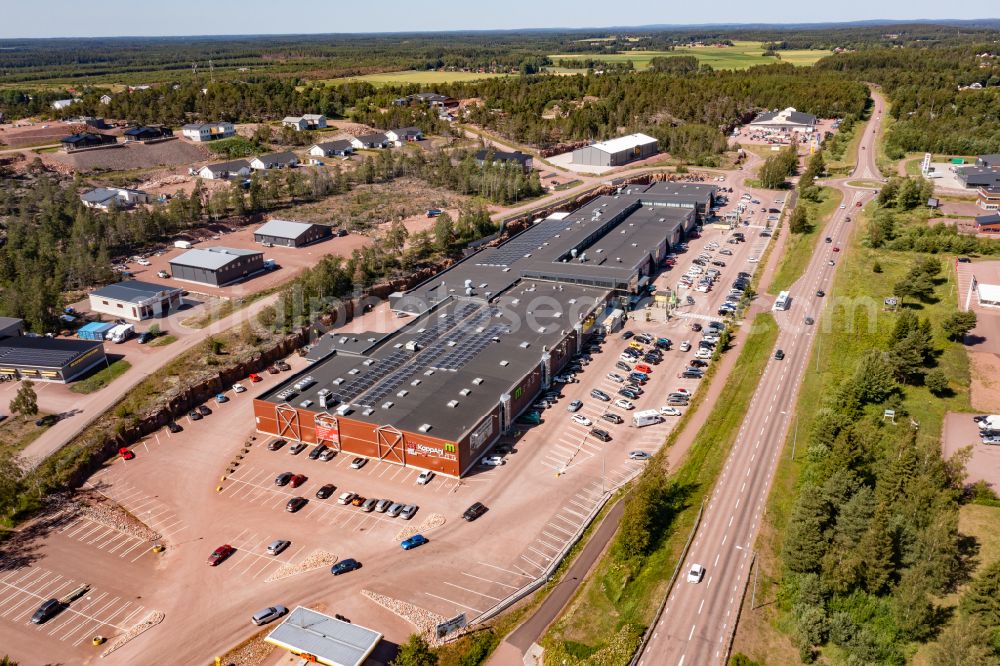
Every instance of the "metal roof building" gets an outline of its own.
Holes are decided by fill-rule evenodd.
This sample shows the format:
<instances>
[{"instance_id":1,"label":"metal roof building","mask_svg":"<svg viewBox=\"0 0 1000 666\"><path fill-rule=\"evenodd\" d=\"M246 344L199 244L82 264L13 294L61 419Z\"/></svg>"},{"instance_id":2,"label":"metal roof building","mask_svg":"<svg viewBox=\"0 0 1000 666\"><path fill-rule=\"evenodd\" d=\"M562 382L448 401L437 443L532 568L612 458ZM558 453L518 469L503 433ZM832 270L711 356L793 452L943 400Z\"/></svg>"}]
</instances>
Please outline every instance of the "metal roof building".
<instances>
[{"instance_id":1,"label":"metal roof building","mask_svg":"<svg viewBox=\"0 0 1000 666\"><path fill-rule=\"evenodd\" d=\"M182 305L182 289L135 280L128 280L111 284L90 293L89 297L91 310L93 311L137 321L155 317L165 316Z\"/></svg>"},{"instance_id":2,"label":"metal roof building","mask_svg":"<svg viewBox=\"0 0 1000 666\"><path fill-rule=\"evenodd\" d=\"M16 336L0 340L0 373L19 379L27 379L38 381L68 382L81 376L94 368L108 364L102 342L71 339L27 336Z\"/></svg>"},{"instance_id":3,"label":"metal roof building","mask_svg":"<svg viewBox=\"0 0 1000 666\"><path fill-rule=\"evenodd\" d=\"M798 111L791 106L783 110L758 114L750 123L751 127L763 129L772 129L802 131L811 131L815 127L817 120L816 116Z\"/></svg>"},{"instance_id":4,"label":"metal roof building","mask_svg":"<svg viewBox=\"0 0 1000 666\"><path fill-rule=\"evenodd\" d=\"M632 161L647 158L659 152L657 139L641 133L637 133L606 141L592 144L573 151L572 158L572 164L610 167L623 165Z\"/></svg>"},{"instance_id":5,"label":"metal roof building","mask_svg":"<svg viewBox=\"0 0 1000 666\"><path fill-rule=\"evenodd\" d=\"M189 250L170 261L171 271L175 279L217 286L223 286L238 281L263 270L263 253L259 251L216 246Z\"/></svg>"},{"instance_id":6,"label":"metal roof building","mask_svg":"<svg viewBox=\"0 0 1000 666\"><path fill-rule=\"evenodd\" d=\"M362 626L342 621L330 616L299 606L294 609L264 640L269 643L288 650L294 655L328 666L361 666L381 640L383 634Z\"/></svg>"},{"instance_id":7,"label":"metal roof building","mask_svg":"<svg viewBox=\"0 0 1000 666\"><path fill-rule=\"evenodd\" d=\"M274 219L268 221L254 232L254 238L255 242L267 244L291 247L300 247L331 237L332 229L326 225Z\"/></svg>"}]
</instances>

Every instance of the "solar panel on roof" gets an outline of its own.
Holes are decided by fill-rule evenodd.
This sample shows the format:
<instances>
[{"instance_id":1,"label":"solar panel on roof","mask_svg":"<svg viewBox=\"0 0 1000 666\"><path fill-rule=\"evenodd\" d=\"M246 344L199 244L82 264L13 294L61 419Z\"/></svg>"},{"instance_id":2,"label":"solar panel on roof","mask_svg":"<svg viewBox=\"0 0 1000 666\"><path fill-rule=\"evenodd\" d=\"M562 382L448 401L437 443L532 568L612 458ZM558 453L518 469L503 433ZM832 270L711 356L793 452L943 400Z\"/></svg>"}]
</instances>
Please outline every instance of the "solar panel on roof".
<instances>
[{"instance_id":1,"label":"solar panel on roof","mask_svg":"<svg viewBox=\"0 0 1000 666\"><path fill-rule=\"evenodd\" d=\"M558 234L575 224L574 220L568 218L561 220L546 219L498 247L485 251L477 261L477 265L494 266L509 266L539 248L545 242L550 240Z\"/></svg>"}]
</instances>

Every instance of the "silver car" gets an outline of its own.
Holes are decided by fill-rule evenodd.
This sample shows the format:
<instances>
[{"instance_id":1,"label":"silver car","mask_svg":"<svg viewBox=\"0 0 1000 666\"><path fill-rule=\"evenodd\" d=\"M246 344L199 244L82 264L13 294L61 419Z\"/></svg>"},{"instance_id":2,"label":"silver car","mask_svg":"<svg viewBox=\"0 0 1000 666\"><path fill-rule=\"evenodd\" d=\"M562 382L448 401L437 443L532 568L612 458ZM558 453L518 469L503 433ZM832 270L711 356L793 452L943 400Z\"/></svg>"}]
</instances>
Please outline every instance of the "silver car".
<instances>
[{"instance_id":1,"label":"silver car","mask_svg":"<svg viewBox=\"0 0 1000 666\"><path fill-rule=\"evenodd\" d=\"M375 506L375 511L381 513L385 513L390 507L394 505L393 501L390 499L380 499Z\"/></svg>"},{"instance_id":2,"label":"silver car","mask_svg":"<svg viewBox=\"0 0 1000 666\"><path fill-rule=\"evenodd\" d=\"M391 505L386 512L386 516L395 517L399 516L403 509L405 505L398 502Z\"/></svg>"},{"instance_id":3,"label":"silver car","mask_svg":"<svg viewBox=\"0 0 1000 666\"><path fill-rule=\"evenodd\" d=\"M404 506L399 514L402 519L406 520L410 520L414 516L417 511L419 507L416 505L410 504Z\"/></svg>"},{"instance_id":4,"label":"silver car","mask_svg":"<svg viewBox=\"0 0 1000 666\"><path fill-rule=\"evenodd\" d=\"M276 605L275 606L266 608L259 611L252 616L251 619L252 624L259 626L266 624L284 615L289 611L283 605Z\"/></svg>"},{"instance_id":5,"label":"silver car","mask_svg":"<svg viewBox=\"0 0 1000 666\"><path fill-rule=\"evenodd\" d=\"M290 546L290 541L279 539L270 543L267 547L267 553L274 556L278 555Z\"/></svg>"}]
</instances>

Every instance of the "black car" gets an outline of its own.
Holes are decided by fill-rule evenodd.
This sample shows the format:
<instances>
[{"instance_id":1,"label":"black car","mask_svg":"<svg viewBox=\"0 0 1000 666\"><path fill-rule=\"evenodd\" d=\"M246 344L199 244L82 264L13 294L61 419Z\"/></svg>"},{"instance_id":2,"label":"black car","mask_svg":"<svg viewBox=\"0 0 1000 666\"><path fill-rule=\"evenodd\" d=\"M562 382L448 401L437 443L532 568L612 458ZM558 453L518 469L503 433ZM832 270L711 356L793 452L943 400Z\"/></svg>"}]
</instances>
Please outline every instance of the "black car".
<instances>
[{"instance_id":1,"label":"black car","mask_svg":"<svg viewBox=\"0 0 1000 666\"><path fill-rule=\"evenodd\" d=\"M617 393L622 396L629 399L634 400L638 398L638 394L634 391L630 389L626 388L621 388Z\"/></svg>"},{"instance_id":2,"label":"black car","mask_svg":"<svg viewBox=\"0 0 1000 666\"><path fill-rule=\"evenodd\" d=\"M283 361L279 361L275 363L275 367L282 371L291 371L291 366L287 362Z\"/></svg>"},{"instance_id":3,"label":"black car","mask_svg":"<svg viewBox=\"0 0 1000 666\"><path fill-rule=\"evenodd\" d=\"M138 335L137 340L138 344L146 344L153 339L153 335L148 332L144 332Z\"/></svg>"},{"instance_id":4,"label":"black car","mask_svg":"<svg viewBox=\"0 0 1000 666\"><path fill-rule=\"evenodd\" d=\"M168 430L172 433L179 433L184 429L180 425L175 422L171 422L167 424Z\"/></svg>"},{"instance_id":5,"label":"black car","mask_svg":"<svg viewBox=\"0 0 1000 666\"><path fill-rule=\"evenodd\" d=\"M694 359L689 362L690 367L703 368L708 366L708 362L700 359Z\"/></svg>"},{"instance_id":6,"label":"black car","mask_svg":"<svg viewBox=\"0 0 1000 666\"><path fill-rule=\"evenodd\" d=\"M207 416L212 414L212 410L208 407L204 405L200 405L195 409L203 416Z\"/></svg>"},{"instance_id":7,"label":"black car","mask_svg":"<svg viewBox=\"0 0 1000 666\"><path fill-rule=\"evenodd\" d=\"M611 440L611 435L606 431L602 429L598 428L594 428L590 430L590 435L591 435L603 442L607 442Z\"/></svg>"},{"instance_id":8,"label":"black car","mask_svg":"<svg viewBox=\"0 0 1000 666\"><path fill-rule=\"evenodd\" d=\"M200 413L196 410L192 410L188 415L191 420L194 421L201 420L203 417L201 413Z\"/></svg>"},{"instance_id":9,"label":"black car","mask_svg":"<svg viewBox=\"0 0 1000 666\"><path fill-rule=\"evenodd\" d=\"M690 369L685 371L681 375L682 378L693 379L701 379L704 374L697 370Z\"/></svg>"},{"instance_id":10,"label":"black car","mask_svg":"<svg viewBox=\"0 0 1000 666\"><path fill-rule=\"evenodd\" d=\"M58 614L64 609L64 605L57 599L49 599L41 604L31 618L31 624L42 624Z\"/></svg>"},{"instance_id":11,"label":"black car","mask_svg":"<svg viewBox=\"0 0 1000 666\"><path fill-rule=\"evenodd\" d=\"M351 557L340 561L331 567L331 572L334 576L353 571L361 568L361 563Z\"/></svg>"},{"instance_id":12,"label":"black car","mask_svg":"<svg viewBox=\"0 0 1000 666\"><path fill-rule=\"evenodd\" d=\"M654 364L652 365L659 364L662 360L662 356L655 354L646 354L642 359L648 364Z\"/></svg>"},{"instance_id":13,"label":"black car","mask_svg":"<svg viewBox=\"0 0 1000 666\"><path fill-rule=\"evenodd\" d=\"M785 354L783 350L779 349L777 349L773 357L777 360L782 360L785 358Z\"/></svg>"},{"instance_id":14,"label":"black car","mask_svg":"<svg viewBox=\"0 0 1000 666\"><path fill-rule=\"evenodd\" d=\"M711 262L713 266L721 267L725 267L726 265L727 264L723 261L719 260L715 260Z\"/></svg>"},{"instance_id":15,"label":"black car","mask_svg":"<svg viewBox=\"0 0 1000 666\"><path fill-rule=\"evenodd\" d=\"M817 290L816 295L818 297L825 297L825 291L821 290Z\"/></svg>"},{"instance_id":16,"label":"black car","mask_svg":"<svg viewBox=\"0 0 1000 666\"><path fill-rule=\"evenodd\" d=\"M328 446L321 444L313 448L310 452L308 456L309 459L314 460L318 459L319 457Z\"/></svg>"},{"instance_id":17,"label":"black car","mask_svg":"<svg viewBox=\"0 0 1000 666\"><path fill-rule=\"evenodd\" d=\"M610 412L608 412L601 415L602 419L615 424L620 424L624 422L623 418L617 414Z\"/></svg>"},{"instance_id":18,"label":"black car","mask_svg":"<svg viewBox=\"0 0 1000 666\"><path fill-rule=\"evenodd\" d=\"M336 486L332 484L326 484L316 491L316 497L319 499L325 499L331 496L336 489Z\"/></svg>"},{"instance_id":19,"label":"black car","mask_svg":"<svg viewBox=\"0 0 1000 666\"><path fill-rule=\"evenodd\" d=\"M617 361L615 367L627 372L632 372L632 367L622 361Z\"/></svg>"},{"instance_id":20,"label":"black car","mask_svg":"<svg viewBox=\"0 0 1000 666\"><path fill-rule=\"evenodd\" d=\"M691 325L691 330L695 332L699 332L703 330L703 328L701 324L696 322Z\"/></svg>"},{"instance_id":21,"label":"black car","mask_svg":"<svg viewBox=\"0 0 1000 666\"><path fill-rule=\"evenodd\" d=\"M470 522L475 520L488 511L487 507L480 502L476 502L467 509L463 514L463 519Z\"/></svg>"},{"instance_id":22,"label":"black car","mask_svg":"<svg viewBox=\"0 0 1000 666\"><path fill-rule=\"evenodd\" d=\"M284 486L288 484L293 476L293 472L285 472L278 475L275 479L275 485L280 486Z\"/></svg>"},{"instance_id":23,"label":"black car","mask_svg":"<svg viewBox=\"0 0 1000 666\"><path fill-rule=\"evenodd\" d=\"M812 325L814 324L814 320L812 317L806 316L804 322L807 325Z\"/></svg>"},{"instance_id":24,"label":"black car","mask_svg":"<svg viewBox=\"0 0 1000 666\"><path fill-rule=\"evenodd\" d=\"M964 257L958 257L957 261L960 263L971 263L971 259L968 257L962 256Z\"/></svg>"},{"instance_id":25,"label":"black car","mask_svg":"<svg viewBox=\"0 0 1000 666\"><path fill-rule=\"evenodd\" d=\"M634 332L626 330L622 335L622 340L627 340L635 336Z\"/></svg>"},{"instance_id":26,"label":"black car","mask_svg":"<svg viewBox=\"0 0 1000 666\"><path fill-rule=\"evenodd\" d=\"M292 513L298 512L301 508L307 504L308 500L302 497L294 497L290 499L286 505L286 511Z\"/></svg>"},{"instance_id":27,"label":"black car","mask_svg":"<svg viewBox=\"0 0 1000 666\"><path fill-rule=\"evenodd\" d=\"M277 451L288 442L284 439L275 439L267 444L267 449L271 451Z\"/></svg>"}]
</instances>

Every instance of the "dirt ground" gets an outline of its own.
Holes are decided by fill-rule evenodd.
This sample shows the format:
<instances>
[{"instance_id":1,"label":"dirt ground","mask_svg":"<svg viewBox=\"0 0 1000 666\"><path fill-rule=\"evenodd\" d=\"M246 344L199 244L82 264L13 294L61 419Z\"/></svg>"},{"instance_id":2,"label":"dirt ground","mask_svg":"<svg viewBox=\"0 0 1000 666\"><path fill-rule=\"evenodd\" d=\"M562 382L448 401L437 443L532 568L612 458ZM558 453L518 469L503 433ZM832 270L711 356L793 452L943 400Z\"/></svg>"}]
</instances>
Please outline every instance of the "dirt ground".
<instances>
[{"instance_id":1,"label":"dirt ground","mask_svg":"<svg viewBox=\"0 0 1000 666\"><path fill-rule=\"evenodd\" d=\"M78 171L103 170L120 170L154 168L160 166L187 166L206 159L210 156L208 149L180 140L173 140L157 143L146 144L130 143L118 148L87 151L74 154L56 153L44 155L43 162L54 161L60 164L67 165Z\"/></svg>"},{"instance_id":2,"label":"dirt ground","mask_svg":"<svg viewBox=\"0 0 1000 666\"><path fill-rule=\"evenodd\" d=\"M779 132L764 131L757 129L751 129L749 125L740 128L738 134L731 138L732 141L745 144L754 145L775 145L780 146L789 144L789 135ZM827 132L837 132L832 126L834 120L828 119L817 119L816 131L821 137ZM800 144L806 143L800 136Z\"/></svg>"},{"instance_id":3,"label":"dirt ground","mask_svg":"<svg viewBox=\"0 0 1000 666\"><path fill-rule=\"evenodd\" d=\"M948 413L946 417L943 430L942 447L943 454L946 459L966 446L972 445L972 455L967 465L967 475L966 482L970 484L980 481L986 481L995 491L1000 490L1000 446L981 444L978 426L972 419L973 415L965 413Z\"/></svg>"},{"instance_id":4,"label":"dirt ground","mask_svg":"<svg viewBox=\"0 0 1000 666\"><path fill-rule=\"evenodd\" d=\"M47 143L56 143L60 138L86 129L85 125L68 123L60 121L47 122L43 123L22 120L17 123L0 124L0 144L16 148L31 146Z\"/></svg>"}]
</instances>

